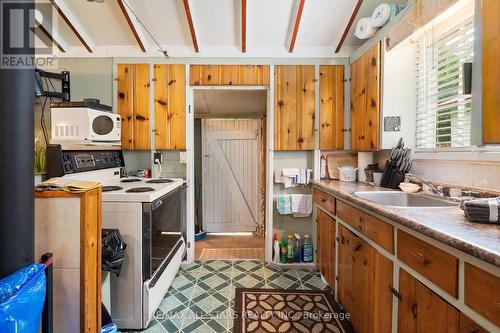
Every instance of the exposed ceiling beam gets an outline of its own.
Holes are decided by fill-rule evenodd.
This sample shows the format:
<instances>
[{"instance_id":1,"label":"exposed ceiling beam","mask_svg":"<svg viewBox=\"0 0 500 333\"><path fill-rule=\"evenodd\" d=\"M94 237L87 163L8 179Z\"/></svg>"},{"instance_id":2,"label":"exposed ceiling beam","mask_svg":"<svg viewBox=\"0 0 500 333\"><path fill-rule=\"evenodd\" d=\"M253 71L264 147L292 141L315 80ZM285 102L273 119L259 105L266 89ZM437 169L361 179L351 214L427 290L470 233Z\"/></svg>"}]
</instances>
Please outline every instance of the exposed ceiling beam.
<instances>
[{"instance_id":1,"label":"exposed ceiling beam","mask_svg":"<svg viewBox=\"0 0 500 333\"><path fill-rule=\"evenodd\" d=\"M51 0L52 4L62 18L67 24L76 36L87 50L88 52L93 53L94 51L94 45L91 39L86 31L83 27L79 22L75 16L64 2L63 0Z\"/></svg>"},{"instance_id":2,"label":"exposed ceiling beam","mask_svg":"<svg viewBox=\"0 0 500 333\"><path fill-rule=\"evenodd\" d=\"M185 11L188 22L189 27L194 48L196 53L199 53L199 49L195 30L192 17L191 11L190 9L189 0L183 0Z\"/></svg>"},{"instance_id":3,"label":"exposed ceiling beam","mask_svg":"<svg viewBox=\"0 0 500 333\"><path fill-rule=\"evenodd\" d=\"M295 23L290 43L289 49L289 53L293 52L299 28L305 0L300 0L300 1L295 19Z\"/></svg>"},{"instance_id":4,"label":"exposed ceiling beam","mask_svg":"<svg viewBox=\"0 0 500 333\"><path fill-rule=\"evenodd\" d=\"M58 33L57 30L53 29L44 22L44 23L40 22L36 17L35 19L36 23L36 27L34 30L35 34L43 33L61 52L65 53L68 48L67 45L62 38ZM40 36L38 37L42 39Z\"/></svg>"},{"instance_id":5,"label":"exposed ceiling beam","mask_svg":"<svg viewBox=\"0 0 500 333\"><path fill-rule=\"evenodd\" d=\"M242 0L241 2L242 10L242 37L241 35L242 41L242 52L245 53L246 51L246 38L247 18L247 2L246 0Z\"/></svg>"},{"instance_id":6,"label":"exposed ceiling beam","mask_svg":"<svg viewBox=\"0 0 500 333\"><path fill-rule=\"evenodd\" d=\"M142 52L146 52L144 40L144 37L141 32L142 31L136 19L135 20L135 15L124 1L125 0L117 0L117 2L135 38Z\"/></svg>"},{"instance_id":7,"label":"exposed ceiling beam","mask_svg":"<svg viewBox=\"0 0 500 333\"><path fill-rule=\"evenodd\" d=\"M346 38L349 31L350 31L352 24L353 24L356 17L363 2L363 0L358 0L358 1L355 7L346 27L345 28L340 41L335 51L335 53L339 53Z\"/></svg>"}]
</instances>

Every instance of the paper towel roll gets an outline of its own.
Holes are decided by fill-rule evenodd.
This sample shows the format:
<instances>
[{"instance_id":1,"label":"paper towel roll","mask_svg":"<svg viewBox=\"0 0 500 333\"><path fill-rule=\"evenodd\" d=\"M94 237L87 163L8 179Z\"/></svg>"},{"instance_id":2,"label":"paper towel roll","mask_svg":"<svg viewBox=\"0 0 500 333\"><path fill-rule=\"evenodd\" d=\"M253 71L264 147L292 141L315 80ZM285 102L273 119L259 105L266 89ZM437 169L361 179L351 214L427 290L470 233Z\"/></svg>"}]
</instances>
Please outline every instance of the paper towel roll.
<instances>
[{"instance_id":1,"label":"paper towel roll","mask_svg":"<svg viewBox=\"0 0 500 333\"><path fill-rule=\"evenodd\" d=\"M377 28L373 27L371 21L371 17L366 17L368 18L361 18L358 22L355 31L355 36L360 39L367 39L371 37L376 33L377 29Z\"/></svg>"},{"instance_id":2,"label":"paper towel roll","mask_svg":"<svg viewBox=\"0 0 500 333\"><path fill-rule=\"evenodd\" d=\"M371 17L371 22L373 27L381 27L387 23L391 16L391 5L385 3L381 3L383 4L378 5L374 11Z\"/></svg>"}]
</instances>

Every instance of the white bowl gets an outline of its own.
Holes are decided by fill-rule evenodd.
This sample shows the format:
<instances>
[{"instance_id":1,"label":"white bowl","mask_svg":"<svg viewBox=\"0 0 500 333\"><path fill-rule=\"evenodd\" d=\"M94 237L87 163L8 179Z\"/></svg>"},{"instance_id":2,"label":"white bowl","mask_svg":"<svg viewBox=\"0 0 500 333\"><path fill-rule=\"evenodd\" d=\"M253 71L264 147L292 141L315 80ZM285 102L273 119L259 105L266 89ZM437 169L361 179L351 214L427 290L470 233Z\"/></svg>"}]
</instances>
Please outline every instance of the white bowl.
<instances>
[{"instance_id":1,"label":"white bowl","mask_svg":"<svg viewBox=\"0 0 500 333\"><path fill-rule=\"evenodd\" d=\"M419 185L411 183L401 183L399 186L403 192L410 193L415 193L419 191L420 187Z\"/></svg>"}]
</instances>

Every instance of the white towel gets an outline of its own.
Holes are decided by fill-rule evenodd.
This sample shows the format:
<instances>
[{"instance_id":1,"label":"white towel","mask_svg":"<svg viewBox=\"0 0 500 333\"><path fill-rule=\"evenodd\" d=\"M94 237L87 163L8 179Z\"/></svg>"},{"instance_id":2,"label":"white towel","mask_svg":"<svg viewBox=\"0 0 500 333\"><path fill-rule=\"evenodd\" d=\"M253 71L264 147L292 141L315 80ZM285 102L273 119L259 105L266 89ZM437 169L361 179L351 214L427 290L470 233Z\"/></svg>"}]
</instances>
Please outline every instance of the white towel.
<instances>
[{"instance_id":1,"label":"white towel","mask_svg":"<svg viewBox=\"0 0 500 333\"><path fill-rule=\"evenodd\" d=\"M308 194L292 194L291 196L292 208L292 212L294 217L306 217L312 214L312 195Z\"/></svg>"},{"instance_id":2,"label":"white towel","mask_svg":"<svg viewBox=\"0 0 500 333\"><path fill-rule=\"evenodd\" d=\"M284 168L282 171L282 175L288 177L294 177L299 175L300 171L298 168Z\"/></svg>"},{"instance_id":3,"label":"white towel","mask_svg":"<svg viewBox=\"0 0 500 333\"><path fill-rule=\"evenodd\" d=\"M366 17L368 18L361 18L358 22L355 31L355 36L360 39L367 39L372 37L377 32L377 28L373 27L372 23L371 22L371 17Z\"/></svg>"}]
</instances>

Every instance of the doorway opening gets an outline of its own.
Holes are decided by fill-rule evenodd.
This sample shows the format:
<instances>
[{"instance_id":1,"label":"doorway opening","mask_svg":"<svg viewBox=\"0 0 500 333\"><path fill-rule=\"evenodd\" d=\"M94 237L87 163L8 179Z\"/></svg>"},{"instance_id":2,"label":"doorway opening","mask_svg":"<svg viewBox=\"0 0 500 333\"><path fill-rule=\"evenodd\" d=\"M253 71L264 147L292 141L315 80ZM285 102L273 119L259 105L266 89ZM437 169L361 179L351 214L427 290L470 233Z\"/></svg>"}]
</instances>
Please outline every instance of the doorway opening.
<instances>
[{"instance_id":1,"label":"doorway opening","mask_svg":"<svg viewBox=\"0 0 500 333\"><path fill-rule=\"evenodd\" d=\"M266 114L268 102L267 89L238 89L208 88L194 90L194 151L195 215L195 259L265 259L265 237L266 141Z\"/></svg>"}]
</instances>

